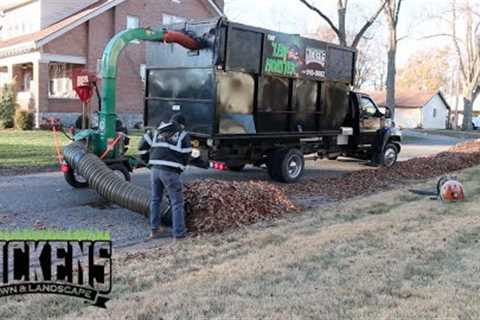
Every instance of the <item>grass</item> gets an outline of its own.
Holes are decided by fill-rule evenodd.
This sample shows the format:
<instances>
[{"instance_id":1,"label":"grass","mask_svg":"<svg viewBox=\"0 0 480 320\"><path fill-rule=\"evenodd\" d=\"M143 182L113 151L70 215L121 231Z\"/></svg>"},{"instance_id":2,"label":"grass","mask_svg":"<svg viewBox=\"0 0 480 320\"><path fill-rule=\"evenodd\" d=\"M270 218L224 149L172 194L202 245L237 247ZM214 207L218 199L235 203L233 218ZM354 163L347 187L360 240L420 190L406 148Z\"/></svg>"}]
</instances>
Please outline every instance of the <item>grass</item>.
<instances>
[{"instance_id":1,"label":"grass","mask_svg":"<svg viewBox=\"0 0 480 320\"><path fill-rule=\"evenodd\" d=\"M4 130L0 130L0 168L38 168L53 167L58 164L52 132L40 130L30 131ZM136 153L141 134L138 130L130 134L131 138L131 142L128 154L133 155ZM62 147L66 146L70 142L61 132L59 135Z\"/></svg>"},{"instance_id":2,"label":"grass","mask_svg":"<svg viewBox=\"0 0 480 320\"><path fill-rule=\"evenodd\" d=\"M51 296L18 297L4 301L0 306L0 318L11 318L124 319L304 319L480 319L480 234L480 216L478 179L480 179L480 166L463 171L459 176L465 186L468 201L449 204L410 194L412 186L325 206L309 212L290 216L284 220L277 221L267 228L259 225L220 235L210 235L183 241L175 246L129 251L114 251L113 292L107 310L96 309L68 299ZM435 180L416 185L413 189L432 189L436 184Z\"/></svg>"},{"instance_id":3,"label":"grass","mask_svg":"<svg viewBox=\"0 0 480 320\"><path fill-rule=\"evenodd\" d=\"M58 163L53 139L53 135L51 131L28 131L6 130L0 130L0 165L2 168L11 167L49 167L54 166ZM62 135L60 137L62 145L68 144L69 140Z\"/></svg>"},{"instance_id":4,"label":"grass","mask_svg":"<svg viewBox=\"0 0 480 320\"><path fill-rule=\"evenodd\" d=\"M92 230L24 230L6 231L0 230L0 241L47 241L107 241L111 240L111 236L109 232Z\"/></svg>"}]
</instances>

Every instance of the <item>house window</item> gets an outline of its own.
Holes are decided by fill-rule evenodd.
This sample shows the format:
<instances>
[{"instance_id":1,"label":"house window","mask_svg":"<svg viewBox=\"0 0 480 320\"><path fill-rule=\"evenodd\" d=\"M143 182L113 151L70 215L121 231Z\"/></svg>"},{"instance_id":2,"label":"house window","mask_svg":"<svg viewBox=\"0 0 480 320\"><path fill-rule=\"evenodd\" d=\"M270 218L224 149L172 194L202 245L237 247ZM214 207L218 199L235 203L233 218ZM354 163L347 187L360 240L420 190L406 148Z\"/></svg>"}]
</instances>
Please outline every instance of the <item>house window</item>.
<instances>
[{"instance_id":1,"label":"house window","mask_svg":"<svg viewBox=\"0 0 480 320\"><path fill-rule=\"evenodd\" d=\"M186 22L186 18L179 16L171 15L167 14L163 14L162 19L162 23L164 24L168 24L181 23Z\"/></svg>"},{"instance_id":2,"label":"house window","mask_svg":"<svg viewBox=\"0 0 480 320\"><path fill-rule=\"evenodd\" d=\"M49 98L76 98L76 94L73 89L73 85L71 77L74 66L75 65L63 63L51 63L49 66Z\"/></svg>"},{"instance_id":3,"label":"house window","mask_svg":"<svg viewBox=\"0 0 480 320\"><path fill-rule=\"evenodd\" d=\"M127 16L127 29L132 29L139 28L140 26L140 22L139 17L133 16Z\"/></svg>"},{"instance_id":4,"label":"house window","mask_svg":"<svg viewBox=\"0 0 480 320\"><path fill-rule=\"evenodd\" d=\"M437 114L437 110L435 107L433 110L433 118L436 118Z\"/></svg>"}]
</instances>

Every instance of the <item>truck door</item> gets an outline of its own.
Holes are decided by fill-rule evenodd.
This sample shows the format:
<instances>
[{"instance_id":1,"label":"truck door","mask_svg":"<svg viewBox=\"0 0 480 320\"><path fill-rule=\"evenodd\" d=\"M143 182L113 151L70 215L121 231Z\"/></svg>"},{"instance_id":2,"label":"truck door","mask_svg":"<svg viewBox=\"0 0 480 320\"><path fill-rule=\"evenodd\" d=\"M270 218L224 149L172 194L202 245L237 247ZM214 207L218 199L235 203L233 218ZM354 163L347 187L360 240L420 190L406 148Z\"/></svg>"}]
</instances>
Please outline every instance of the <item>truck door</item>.
<instances>
[{"instance_id":1,"label":"truck door","mask_svg":"<svg viewBox=\"0 0 480 320\"><path fill-rule=\"evenodd\" d=\"M380 112L378 108L371 98L367 96L363 95L358 95L359 111L360 144L367 145L375 145L377 141L377 131L382 128L383 128L384 114Z\"/></svg>"}]
</instances>

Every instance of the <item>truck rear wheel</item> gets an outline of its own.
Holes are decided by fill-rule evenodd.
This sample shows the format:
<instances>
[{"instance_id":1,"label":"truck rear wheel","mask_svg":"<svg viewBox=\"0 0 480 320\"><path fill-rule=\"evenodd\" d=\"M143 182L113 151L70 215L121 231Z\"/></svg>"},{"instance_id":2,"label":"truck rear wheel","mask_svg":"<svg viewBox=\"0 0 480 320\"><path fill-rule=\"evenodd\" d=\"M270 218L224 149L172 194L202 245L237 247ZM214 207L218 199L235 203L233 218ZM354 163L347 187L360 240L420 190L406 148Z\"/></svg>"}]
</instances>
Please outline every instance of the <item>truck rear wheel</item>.
<instances>
[{"instance_id":1,"label":"truck rear wheel","mask_svg":"<svg viewBox=\"0 0 480 320\"><path fill-rule=\"evenodd\" d=\"M300 150L296 149L281 149L274 152L268 165L268 170L269 174L272 179L280 182L291 183L298 181L302 176L304 171L304 167L305 163L303 154Z\"/></svg>"}]
</instances>

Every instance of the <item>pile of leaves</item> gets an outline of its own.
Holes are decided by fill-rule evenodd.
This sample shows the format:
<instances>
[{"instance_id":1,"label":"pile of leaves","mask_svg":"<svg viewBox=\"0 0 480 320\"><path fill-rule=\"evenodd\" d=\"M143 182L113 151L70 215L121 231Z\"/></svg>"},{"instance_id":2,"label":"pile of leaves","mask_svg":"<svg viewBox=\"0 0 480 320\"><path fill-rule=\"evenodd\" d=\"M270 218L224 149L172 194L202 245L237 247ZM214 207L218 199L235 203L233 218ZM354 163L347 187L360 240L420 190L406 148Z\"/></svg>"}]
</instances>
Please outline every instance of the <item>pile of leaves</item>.
<instances>
[{"instance_id":1,"label":"pile of leaves","mask_svg":"<svg viewBox=\"0 0 480 320\"><path fill-rule=\"evenodd\" d=\"M197 233L222 232L226 230L256 223L260 221L279 217L287 213L299 210L288 196L311 196L326 197L337 200L341 200L386 189L394 185L414 180L421 180L439 176L480 164L480 140L455 146L448 151L430 157L416 158L396 164L393 168L384 168L370 169L354 172L338 178L318 179L305 179L298 183L289 185L258 181L250 181L246 182L211 180L195 181L185 186L186 207L187 215L187 226L190 231Z\"/></svg>"},{"instance_id":2,"label":"pile of leaves","mask_svg":"<svg viewBox=\"0 0 480 320\"><path fill-rule=\"evenodd\" d=\"M480 140L477 140L457 145L445 152L432 156L412 159L397 163L393 168L385 168L371 169L354 172L338 178L333 178L318 180L311 179L295 185L282 186L286 193L294 193L298 195L317 196L323 196L339 200L345 199L368 193L379 191L393 185L414 180L421 180L436 177L460 170L475 166L480 164Z\"/></svg>"},{"instance_id":3,"label":"pile of leaves","mask_svg":"<svg viewBox=\"0 0 480 320\"><path fill-rule=\"evenodd\" d=\"M185 186L185 190L187 221L187 228L191 231L196 233L215 232L222 232L231 228L253 224L263 220L274 218L297 210L296 206L292 203L280 188L268 182L254 181L243 182L231 181L203 180L193 182Z\"/></svg>"}]
</instances>

